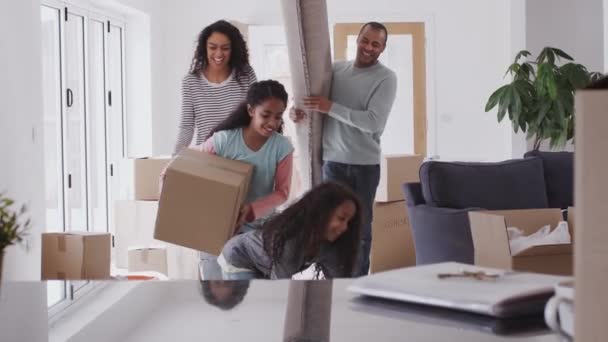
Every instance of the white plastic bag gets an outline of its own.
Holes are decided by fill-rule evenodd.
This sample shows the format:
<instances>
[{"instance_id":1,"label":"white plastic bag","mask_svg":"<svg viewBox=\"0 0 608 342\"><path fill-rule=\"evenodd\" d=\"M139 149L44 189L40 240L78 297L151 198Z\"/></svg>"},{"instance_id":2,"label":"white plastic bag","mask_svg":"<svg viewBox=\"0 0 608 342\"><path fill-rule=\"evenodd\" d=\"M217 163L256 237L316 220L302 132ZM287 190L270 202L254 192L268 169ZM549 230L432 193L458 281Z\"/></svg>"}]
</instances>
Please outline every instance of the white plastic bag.
<instances>
[{"instance_id":1,"label":"white plastic bag","mask_svg":"<svg viewBox=\"0 0 608 342\"><path fill-rule=\"evenodd\" d=\"M571 243L571 237L569 233L568 224L566 221L560 221L555 229L552 232L549 225L544 226L532 234L525 236L522 230L516 227L508 227L507 230L510 244L511 254L515 255L524 250L533 246L559 244L567 244Z\"/></svg>"}]
</instances>

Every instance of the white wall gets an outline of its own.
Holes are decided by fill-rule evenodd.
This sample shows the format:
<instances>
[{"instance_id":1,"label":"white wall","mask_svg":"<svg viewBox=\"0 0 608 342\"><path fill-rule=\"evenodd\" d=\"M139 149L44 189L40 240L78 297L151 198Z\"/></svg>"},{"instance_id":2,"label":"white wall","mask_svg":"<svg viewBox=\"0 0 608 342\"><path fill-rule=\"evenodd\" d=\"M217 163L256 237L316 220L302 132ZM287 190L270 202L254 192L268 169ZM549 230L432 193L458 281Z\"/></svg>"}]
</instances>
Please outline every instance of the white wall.
<instances>
[{"instance_id":1,"label":"white wall","mask_svg":"<svg viewBox=\"0 0 608 342\"><path fill-rule=\"evenodd\" d=\"M545 46L553 46L564 50L572 56L576 62L583 64L593 71L603 71L604 38L603 7L602 0L533 0L527 2L526 8L527 12L527 32L526 36L528 49L535 55Z\"/></svg>"},{"instance_id":2,"label":"white wall","mask_svg":"<svg viewBox=\"0 0 608 342\"><path fill-rule=\"evenodd\" d=\"M8 247L4 262L3 279L26 279L31 280L40 278L40 234L44 229L44 192L42 110L41 72L40 13L38 0L14 0L3 4L0 14L0 143L1 150L0 173L0 190L19 202L27 204L32 223L28 239L29 252L22 246Z\"/></svg>"},{"instance_id":3,"label":"white wall","mask_svg":"<svg viewBox=\"0 0 608 342\"><path fill-rule=\"evenodd\" d=\"M518 52L526 48L526 0L511 0L511 16L510 27L511 37L510 56L514 57ZM506 150L505 155L509 155L510 150L510 158L521 158L528 149L525 137L525 133L521 132L515 133L509 124L505 129L506 136L506 141L511 141L511 143L506 145Z\"/></svg>"}]
</instances>

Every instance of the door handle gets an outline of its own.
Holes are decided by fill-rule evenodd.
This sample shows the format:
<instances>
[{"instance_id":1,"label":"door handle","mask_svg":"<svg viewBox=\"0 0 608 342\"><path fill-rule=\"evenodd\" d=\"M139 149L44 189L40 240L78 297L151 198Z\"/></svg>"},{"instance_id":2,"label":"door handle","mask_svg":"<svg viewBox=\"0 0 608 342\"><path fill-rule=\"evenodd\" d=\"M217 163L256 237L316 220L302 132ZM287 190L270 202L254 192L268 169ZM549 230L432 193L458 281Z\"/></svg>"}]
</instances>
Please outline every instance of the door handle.
<instances>
[{"instance_id":1,"label":"door handle","mask_svg":"<svg viewBox=\"0 0 608 342\"><path fill-rule=\"evenodd\" d=\"M72 106L73 104L73 94L72 90L68 88L67 91L66 98L67 102L67 106L68 108Z\"/></svg>"}]
</instances>

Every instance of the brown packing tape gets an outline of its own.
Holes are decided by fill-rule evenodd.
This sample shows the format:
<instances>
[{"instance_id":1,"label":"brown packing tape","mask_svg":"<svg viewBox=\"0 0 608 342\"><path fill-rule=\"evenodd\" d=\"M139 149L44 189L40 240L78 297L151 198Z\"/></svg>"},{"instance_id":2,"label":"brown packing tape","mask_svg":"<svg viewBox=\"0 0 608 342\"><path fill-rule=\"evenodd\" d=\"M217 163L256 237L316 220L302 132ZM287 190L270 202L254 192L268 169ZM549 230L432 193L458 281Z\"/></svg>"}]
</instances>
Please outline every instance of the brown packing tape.
<instances>
[{"instance_id":1,"label":"brown packing tape","mask_svg":"<svg viewBox=\"0 0 608 342\"><path fill-rule=\"evenodd\" d=\"M61 252L66 252L66 236L64 235L57 235L58 241L57 239L58 245L58 251Z\"/></svg>"}]
</instances>

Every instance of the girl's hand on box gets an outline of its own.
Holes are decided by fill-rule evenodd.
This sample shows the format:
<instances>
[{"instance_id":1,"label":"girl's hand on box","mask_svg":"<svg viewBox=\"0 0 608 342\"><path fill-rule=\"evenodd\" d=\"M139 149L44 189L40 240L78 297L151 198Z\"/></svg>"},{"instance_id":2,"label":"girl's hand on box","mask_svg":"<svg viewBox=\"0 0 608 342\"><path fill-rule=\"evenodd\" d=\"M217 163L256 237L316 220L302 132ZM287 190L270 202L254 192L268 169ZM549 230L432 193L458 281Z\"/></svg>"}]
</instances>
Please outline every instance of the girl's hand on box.
<instances>
[{"instance_id":1,"label":"girl's hand on box","mask_svg":"<svg viewBox=\"0 0 608 342\"><path fill-rule=\"evenodd\" d=\"M244 204L241 208L237 221L234 234L236 234L241 226L245 223L253 220L253 212L252 208L250 204Z\"/></svg>"}]
</instances>

